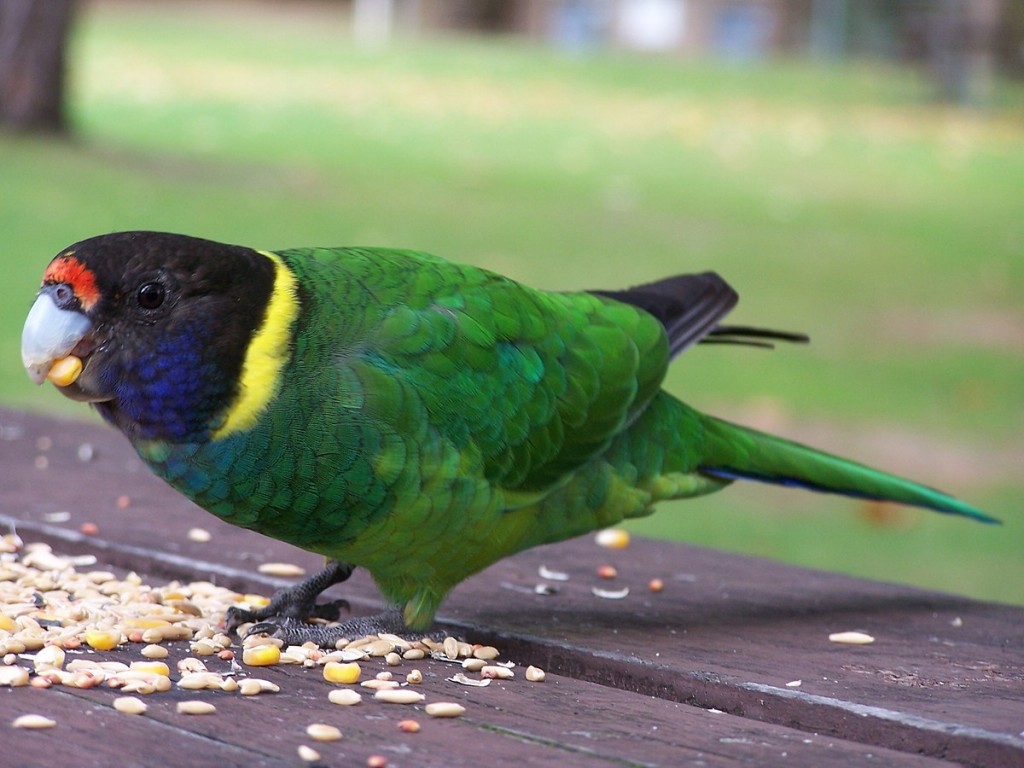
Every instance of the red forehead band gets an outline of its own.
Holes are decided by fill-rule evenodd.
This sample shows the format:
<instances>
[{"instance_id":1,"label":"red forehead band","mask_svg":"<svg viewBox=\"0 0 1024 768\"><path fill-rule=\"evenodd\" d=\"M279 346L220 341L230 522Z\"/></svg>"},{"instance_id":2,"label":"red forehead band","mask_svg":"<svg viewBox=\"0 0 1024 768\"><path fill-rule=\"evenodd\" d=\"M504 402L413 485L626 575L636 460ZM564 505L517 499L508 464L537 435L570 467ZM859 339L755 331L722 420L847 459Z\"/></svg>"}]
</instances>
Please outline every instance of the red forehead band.
<instances>
[{"instance_id":1,"label":"red forehead band","mask_svg":"<svg viewBox=\"0 0 1024 768\"><path fill-rule=\"evenodd\" d=\"M65 283L70 286L81 303L83 309L88 310L95 304L99 297L99 292L94 273L70 253L56 258L50 263L43 277L43 284Z\"/></svg>"}]
</instances>

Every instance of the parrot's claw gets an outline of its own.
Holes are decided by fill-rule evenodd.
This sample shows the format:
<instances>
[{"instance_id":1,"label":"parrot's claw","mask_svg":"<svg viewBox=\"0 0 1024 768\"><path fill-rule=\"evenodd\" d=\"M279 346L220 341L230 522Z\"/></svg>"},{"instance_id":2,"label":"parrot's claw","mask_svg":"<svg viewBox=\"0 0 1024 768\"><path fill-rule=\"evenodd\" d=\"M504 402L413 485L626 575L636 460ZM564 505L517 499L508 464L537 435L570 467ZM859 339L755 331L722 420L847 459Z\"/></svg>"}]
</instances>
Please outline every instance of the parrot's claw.
<instances>
[{"instance_id":1,"label":"parrot's claw","mask_svg":"<svg viewBox=\"0 0 1024 768\"><path fill-rule=\"evenodd\" d=\"M354 570L354 566L333 560L322 570L292 586L278 591L266 606L256 609L246 609L234 606L227 609L226 624L229 633L234 633L240 625L248 623L301 624L311 618L335 621L339 618L342 609L349 610L350 606L346 600L340 599L320 604L316 602L317 597L328 587L346 580Z\"/></svg>"},{"instance_id":2,"label":"parrot's claw","mask_svg":"<svg viewBox=\"0 0 1024 768\"><path fill-rule=\"evenodd\" d=\"M425 636L439 639L443 638L443 633L415 633L407 628L399 611L388 611L377 615L354 617L341 623L328 625L307 623L301 620L285 616L270 617L266 620L258 622L248 629L247 635L265 634L281 640L287 645L301 645L311 641L322 648L337 648L339 640L355 640L369 635L390 634L413 640L417 640Z\"/></svg>"}]
</instances>

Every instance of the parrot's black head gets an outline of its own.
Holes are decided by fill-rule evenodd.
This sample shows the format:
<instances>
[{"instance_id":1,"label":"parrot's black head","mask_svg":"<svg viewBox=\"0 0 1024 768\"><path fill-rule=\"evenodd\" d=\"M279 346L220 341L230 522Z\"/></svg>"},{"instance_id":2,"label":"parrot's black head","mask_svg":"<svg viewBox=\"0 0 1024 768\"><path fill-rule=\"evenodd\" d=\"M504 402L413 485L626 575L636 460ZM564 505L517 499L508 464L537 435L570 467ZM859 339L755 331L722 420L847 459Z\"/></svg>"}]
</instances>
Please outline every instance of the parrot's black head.
<instances>
[{"instance_id":1,"label":"parrot's black head","mask_svg":"<svg viewBox=\"0 0 1024 768\"><path fill-rule=\"evenodd\" d=\"M274 263L265 255L253 250L179 235L149 232L126 232L95 237L70 246L55 257L45 271L40 292L27 318L22 341L23 362L34 381L41 383L48 378L68 397L94 403L101 413L130 436L185 440L200 439L211 430L235 395L247 349L265 315L274 284Z\"/></svg>"}]
</instances>

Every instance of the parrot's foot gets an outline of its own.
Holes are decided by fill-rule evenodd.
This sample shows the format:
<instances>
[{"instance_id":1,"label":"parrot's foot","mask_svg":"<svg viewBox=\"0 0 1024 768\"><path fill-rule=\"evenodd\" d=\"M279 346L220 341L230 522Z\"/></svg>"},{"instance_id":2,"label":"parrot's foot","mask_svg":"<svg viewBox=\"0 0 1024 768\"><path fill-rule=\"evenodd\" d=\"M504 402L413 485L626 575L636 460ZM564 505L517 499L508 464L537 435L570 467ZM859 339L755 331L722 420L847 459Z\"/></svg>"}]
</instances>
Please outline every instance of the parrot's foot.
<instances>
[{"instance_id":1,"label":"parrot's foot","mask_svg":"<svg viewBox=\"0 0 1024 768\"><path fill-rule=\"evenodd\" d=\"M399 611L391 610L376 615L356 617L340 623L328 625L307 623L300 619L277 616L255 624L249 629L248 634L266 634L281 640L287 645L300 645L311 641L320 647L333 649L338 647L340 640L355 640L369 635L392 634L410 640L416 640L426 637L439 640L444 638L444 633L432 633L414 632L407 627Z\"/></svg>"},{"instance_id":2,"label":"parrot's foot","mask_svg":"<svg viewBox=\"0 0 1024 768\"><path fill-rule=\"evenodd\" d=\"M354 566L337 561L331 561L325 568L291 587L283 589L274 594L269 603L263 608L249 610L231 606L227 612L226 622L228 632L233 633L240 625L251 622L292 623L303 624L307 619L316 618L336 622L342 609L349 610L348 601L341 599L322 604L316 604L317 597L330 586L347 580L354 570Z\"/></svg>"}]
</instances>

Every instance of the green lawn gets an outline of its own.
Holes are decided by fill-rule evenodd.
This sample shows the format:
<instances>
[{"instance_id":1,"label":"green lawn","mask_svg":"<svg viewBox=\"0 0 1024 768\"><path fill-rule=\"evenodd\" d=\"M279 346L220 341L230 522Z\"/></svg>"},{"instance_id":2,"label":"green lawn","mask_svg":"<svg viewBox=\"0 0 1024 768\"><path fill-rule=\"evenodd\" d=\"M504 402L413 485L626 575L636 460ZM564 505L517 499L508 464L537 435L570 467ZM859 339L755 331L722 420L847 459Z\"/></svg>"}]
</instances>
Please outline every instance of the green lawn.
<instances>
[{"instance_id":1,"label":"green lawn","mask_svg":"<svg viewBox=\"0 0 1024 768\"><path fill-rule=\"evenodd\" d=\"M735 321L809 331L815 343L768 353L720 347L694 350L677 363L666 386L684 399L717 415L770 428L895 469L968 498L1007 522L997 529L916 511L901 512L890 525L869 522L860 503L753 485L662 510L635 530L832 569L1024 604L1024 310L1024 87L1002 83L990 113L965 113L931 104L927 83L909 71L861 63L838 69L792 61L741 70L701 61L607 55L574 58L511 41L409 41L380 52L354 48L332 6L299 6L290 14L262 4L88 4L78 22L71 58L73 142L0 136L0 228L11 299L0 309L0 402L81 415L84 409L30 385L17 363L19 330L45 261L69 242L104 231L138 228L173 230L261 247L357 244L412 246L493 268L544 288L617 287L685 270L716 269L744 296Z\"/></svg>"}]
</instances>

